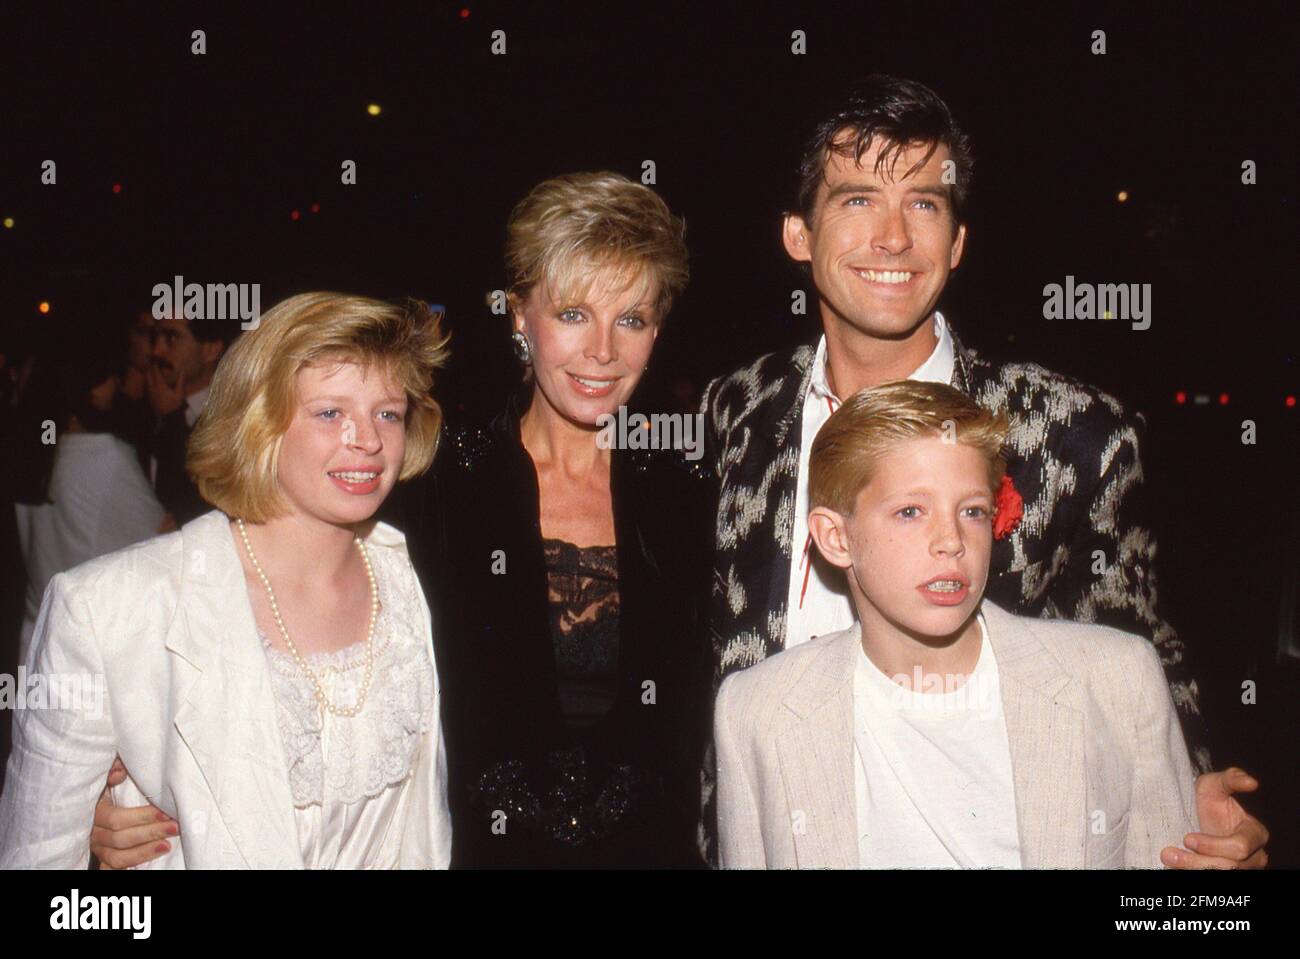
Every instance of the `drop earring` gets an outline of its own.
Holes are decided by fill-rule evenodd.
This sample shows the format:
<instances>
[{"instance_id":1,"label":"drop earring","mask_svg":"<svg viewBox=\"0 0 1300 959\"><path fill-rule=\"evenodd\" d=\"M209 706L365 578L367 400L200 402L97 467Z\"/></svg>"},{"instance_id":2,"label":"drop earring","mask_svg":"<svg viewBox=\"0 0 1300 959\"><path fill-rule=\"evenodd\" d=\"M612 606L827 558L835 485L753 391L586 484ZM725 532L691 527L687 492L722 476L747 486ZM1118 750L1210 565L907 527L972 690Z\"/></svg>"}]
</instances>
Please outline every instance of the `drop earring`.
<instances>
[{"instance_id":1,"label":"drop earring","mask_svg":"<svg viewBox=\"0 0 1300 959\"><path fill-rule=\"evenodd\" d=\"M521 331L516 330L511 337L512 342L515 354L517 358L523 365L528 366L532 364L532 358L531 345L526 335Z\"/></svg>"}]
</instances>

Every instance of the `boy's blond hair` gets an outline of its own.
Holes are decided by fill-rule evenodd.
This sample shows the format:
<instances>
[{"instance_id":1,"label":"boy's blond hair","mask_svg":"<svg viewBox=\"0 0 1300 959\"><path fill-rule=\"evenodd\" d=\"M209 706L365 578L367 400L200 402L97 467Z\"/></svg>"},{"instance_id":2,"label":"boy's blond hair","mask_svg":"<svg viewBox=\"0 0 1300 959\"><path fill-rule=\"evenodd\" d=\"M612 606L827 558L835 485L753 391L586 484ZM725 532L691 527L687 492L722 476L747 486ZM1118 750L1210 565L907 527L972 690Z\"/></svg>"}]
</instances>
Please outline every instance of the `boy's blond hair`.
<instances>
[{"instance_id":1,"label":"boy's blond hair","mask_svg":"<svg viewBox=\"0 0 1300 959\"><path fill-rule=\"evenodd\" d=\"M446 364L448 336L441 329L438 316L419 300L384 301L331 292L312 292L285 299L262 316L257 327L239 337L224 356L213 377L207 401L189 441L186 468L206 500L229 515L258 524L288 511L277 480L280 449L297 404L296 375L306 365L351 361L368 370L376 368L391 375L406 393L405 452L398 479L404 480L424 472L432 462L442 418L440 407L429 394L434 370Z\"/></svg>"},{"instance_id":2,"label":"boy's blond hair","mask_svg":"<svg viewBox=\"0 0 1300 959\"><path fill-rule=\"evenodd\" d=\"M809 468L809 507L826 507L845 515L851 515L860 491L871 481L877 459L906 441L922 437L951 435L956 443L978 449L986 457L991 492L996 492L1007 467L1003 449L1010 425L1005 414L989 412L950 385L904 380L867 388L853 395L834 412L819 432L811 448Z\"/></svg>"}]
</instances>

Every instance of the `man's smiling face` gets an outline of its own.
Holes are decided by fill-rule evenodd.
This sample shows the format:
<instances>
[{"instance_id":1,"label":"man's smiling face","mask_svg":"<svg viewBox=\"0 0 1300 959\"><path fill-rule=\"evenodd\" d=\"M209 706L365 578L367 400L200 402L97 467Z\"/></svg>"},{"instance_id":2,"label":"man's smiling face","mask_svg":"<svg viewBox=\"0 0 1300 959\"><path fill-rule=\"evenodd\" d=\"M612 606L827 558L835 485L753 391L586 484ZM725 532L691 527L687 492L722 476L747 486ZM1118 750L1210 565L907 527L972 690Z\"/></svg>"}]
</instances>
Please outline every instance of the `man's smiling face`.
<instances>
[{"instance_id":1,"label":"man's smiling face","mask_svg":"<svg viewBox=\"0 0 1300 959\"><path fill-rule=\"evenodd\" d=\"M834 152L827 159L824 181L818 189L811 223L794 213L786 218L783 238L788 252L796 260L809 262L821 301L824 321L838 320L871 337L904 338L932 314L951 270L961 261L966 229L956 225L949 185L943 182L944 164L951 156L942 142L918 170L908 173L927 154L927 144L912 144L893 157L890 144L877 136L858 162ZM876 162L882 148L887 151L886 160L877 172Z\"/></svg>"}]
</instances>

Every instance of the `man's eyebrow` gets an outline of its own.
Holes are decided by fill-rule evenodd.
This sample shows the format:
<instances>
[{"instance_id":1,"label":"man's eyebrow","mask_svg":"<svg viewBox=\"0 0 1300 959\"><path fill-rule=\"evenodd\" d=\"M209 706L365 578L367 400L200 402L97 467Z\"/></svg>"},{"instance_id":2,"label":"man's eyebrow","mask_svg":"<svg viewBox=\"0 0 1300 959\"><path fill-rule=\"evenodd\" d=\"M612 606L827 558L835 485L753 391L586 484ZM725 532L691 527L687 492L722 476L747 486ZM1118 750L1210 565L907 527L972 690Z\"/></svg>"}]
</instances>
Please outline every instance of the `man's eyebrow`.
<instances>
[{"instance_id":1,"label":"man's eyebrow","mask_svg":"<svg viewBox=\"0 0 1300 959\"><path fill-rule=\"evenodd\" d=\"M878 185L847 182L836 185L829 189L826 195L827 201L839 196L854 194L866 194L879 193L881 189ZM908 194L917 194L940 197L946 200L949 196L949 191L945 186L929 185L915 185L908 188Z\"/></svg>"},{"instance_id":2,"label":"man's eyebrow","mask_svg":"<svg viewBox=\"0 0 1300 959\"><path fill-rule=\"evenodd\" d=\"M849 182L845 182L830 188L825 196L828 200L838 196L849 194L855 194L876 193L880 192L880 187L873 184L866 184Z\"/></svg>"}]
</instances>

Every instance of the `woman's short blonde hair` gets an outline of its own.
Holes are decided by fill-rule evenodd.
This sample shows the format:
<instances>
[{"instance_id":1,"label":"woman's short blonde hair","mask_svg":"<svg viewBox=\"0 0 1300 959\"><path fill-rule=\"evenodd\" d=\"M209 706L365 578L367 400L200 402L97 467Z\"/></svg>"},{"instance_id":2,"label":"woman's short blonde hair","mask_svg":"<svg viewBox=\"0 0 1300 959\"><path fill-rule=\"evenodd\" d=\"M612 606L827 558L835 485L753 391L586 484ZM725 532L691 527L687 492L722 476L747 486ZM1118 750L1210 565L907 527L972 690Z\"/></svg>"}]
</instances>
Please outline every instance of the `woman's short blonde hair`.
<instances>
[{"instance_id":1,"label":"woman's short blonde hair","mask_svg":"<svg viewBox=\"0 0 1300 959\"><path fill-rule=\"evenodd\" d=\"M897 381L865 389L853 395L833 413L818 433L810 453L809 476L809 507L826 507L845 515L851 515L859 493L871 481L879 458L906 441L922 437L951 435L956 443L978 449L986 458L991 492L996 492L1007 467L1003 450L1010 424L1005 414L988 411L951 386L929 382Z\"/></svg>"},{"instance_id":2,"label":"woman's short blonde hair","mask_svg":"<svg viewBox=\"0 0 1300 959\"><path fill-rule=\"evenodd\" d=\"M612 267L618 293L638 283L646 290L657 285L656 310L660 318L666 316L676 296L685 288L689 278L688 253L684 238L685 224L653 190L614 172L561 175L538 184L515 206L508 220L505 258L510 306L515 310L541 282L554 301L568 306L578 304L590 293L597 274Z\"/></svg>"},{"instance_id":3,"label":"woman's short blonde hair","mask_svg":"<svg viewBox=\"0 0 1300 959\"><path fill-rule=\"evenodd\" d=\"M427 305L411 298L393 302L331 292L311 292L285 299L262 316L257 327L241 335L223 357L214 375L204 409L189 440L186 467L204 499L231 516L257 523L288 512L278 484L279 453L297 406L297 373L308 365L353 361L368 371L377 368L394 379L405 392L409 403L405 421L406 445L399 481L421 474L430 466L436 449L442 417L440 407L429 394L434 370L446 364L448 338Z\"/></svg>"}]
</instances>

